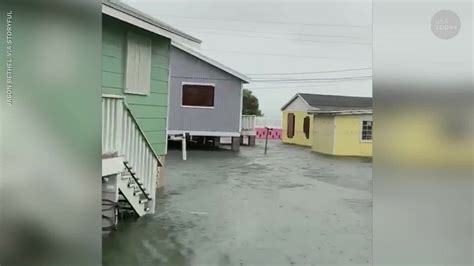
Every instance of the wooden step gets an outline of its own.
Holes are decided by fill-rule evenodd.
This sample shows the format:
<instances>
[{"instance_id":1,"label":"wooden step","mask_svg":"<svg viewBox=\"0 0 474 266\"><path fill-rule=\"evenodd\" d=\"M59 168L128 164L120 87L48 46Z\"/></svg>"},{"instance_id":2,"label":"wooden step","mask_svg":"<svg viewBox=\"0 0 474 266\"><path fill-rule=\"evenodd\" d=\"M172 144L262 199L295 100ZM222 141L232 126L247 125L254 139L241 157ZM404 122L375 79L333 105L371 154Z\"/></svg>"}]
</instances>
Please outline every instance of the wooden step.
<instances>
[{"instance_id":1,"label":"wooden step","mask_svg":"<svg viewBox=\"0 0 474 266\"><path fill-rule=\"evenodd\" d=\"M145 193L145 194L140 190L136 190L138 191L134 191L134 196L139 196L144 195L147 197L150 197L150 194L146 192Z\"/></svg>"}]
</instances>

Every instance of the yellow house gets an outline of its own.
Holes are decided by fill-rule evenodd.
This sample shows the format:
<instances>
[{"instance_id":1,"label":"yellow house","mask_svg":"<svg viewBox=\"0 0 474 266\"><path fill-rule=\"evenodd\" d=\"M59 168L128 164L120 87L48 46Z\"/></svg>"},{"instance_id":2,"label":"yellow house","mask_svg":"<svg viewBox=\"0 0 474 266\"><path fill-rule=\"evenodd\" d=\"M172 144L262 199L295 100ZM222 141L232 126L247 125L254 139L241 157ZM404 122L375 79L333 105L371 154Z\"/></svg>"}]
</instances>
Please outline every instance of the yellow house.
<instances>
[{"instance_id":1,"label":"yellow house","mask_svg":"<svg viewBox=\"0 0 474 266\"><path fill-rule=\"evenodd\" d=\"M311 147L316 151L321 150L322 153L335 154L334 152L329 152L329 145L334 145L334 142L326 142L334 138L326 139L330 136L324 136L320 130L324 131L329 129L326 123L330 123L329 118L336 115L329 115L329 112L348 111L361 111L366 112L372 108L372 98L345 96L298 93L287 103L281 108L282 112L282 142L285 143ZM349 145L341 140L338 145ZM341 155L347 153L352 153L348 151L341 151ZM344 119L338 119L342 125ZM317 150L314 148L315 142L318 146ZM315 135L316 130L320 133ZM320 112L317 116L315 112ZM346 123L350 123L348 118ZM320 125L323 128L319 129Z\"/></svg>"},{"instance_id":2,"label":"yellow house","mask_svg":"<svg viewBox=\"0 0 474 266\"><path fill-rule=\"evenodd\" d=\"M315 125L312 134L312 150L324 154L344 156L351 156L372 157L372 127L373 123L371 110L347 110L345 111L314 111L313 125Z\"/></svg>"}]
</instances>

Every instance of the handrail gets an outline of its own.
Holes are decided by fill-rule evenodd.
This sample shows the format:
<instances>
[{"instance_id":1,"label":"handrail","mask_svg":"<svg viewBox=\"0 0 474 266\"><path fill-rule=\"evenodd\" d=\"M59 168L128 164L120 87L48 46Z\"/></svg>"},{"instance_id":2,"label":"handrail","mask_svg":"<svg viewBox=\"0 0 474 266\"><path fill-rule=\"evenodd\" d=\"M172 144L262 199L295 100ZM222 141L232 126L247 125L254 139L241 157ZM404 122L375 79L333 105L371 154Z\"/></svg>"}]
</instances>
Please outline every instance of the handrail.
<instances>
[{"instance_id":1,"label":"handrail","mask_svg":"<svg viewBox=\"0 0 474 266\"><path fill-rule=\"evenodd\" d=\"M145 144L146 144L157 161L158 162L158 166L162 167L163 165L159 157L154 150L144 132L138 123L128 105L124 100L123 104L125 108L130 115L131 118L135 124L136 127L142 136L145 140ZM117 99L125 99L125 97L117 95L106 94L102 94L102 98Z\"/></svg>"},{"instance_id":2,"label":"handrail","mask_svg":"<svg viewBox=\"0 0 474 266\"><path fill-rule=\"evenodd\" d=\"M154 193L157 185L159 170L163 165L159 157L153 149L149 140L133 115L123 96L111 95L102 95L102 144L103 154L115 154L119 156L123 156L123 162L125 166L125 170L129 173L127 188L124 187L121 189L134 188L134 195L140 191L143 193L145 198L139 199L138 204L144 203L141 201L147 199L147 209L154 211L156 202ZM137 205L133 208L142 208Z\"/></svg>"},{"instance_id":3,"label":"handrail","mask_svg":"<svg viewBox=\"0 0 474 266\"><path fill-rule=\"evenodd\" d=\"M138 130L141 134L144 139L145 139L145 143L151 151L154 156L157 160L158 162L158 166L163 166L158 155L156 153L150 143L144 132L138 123L128 105L124 100L124 108L125 106L128 113L129 113L131 118L135 124Z\"/></svg>"},{"instance_id":4,"label":"handrail","mask_svg":"<svg viewBox=\"0 0 474 266\"><path fill-rule=\"evenodd\" d=\"M250 130L251 131L255 130L255 120L256 116L254 115L242 115L241 118L241 130L245 130L246 131Z\"/></svg>"}]
</instances>

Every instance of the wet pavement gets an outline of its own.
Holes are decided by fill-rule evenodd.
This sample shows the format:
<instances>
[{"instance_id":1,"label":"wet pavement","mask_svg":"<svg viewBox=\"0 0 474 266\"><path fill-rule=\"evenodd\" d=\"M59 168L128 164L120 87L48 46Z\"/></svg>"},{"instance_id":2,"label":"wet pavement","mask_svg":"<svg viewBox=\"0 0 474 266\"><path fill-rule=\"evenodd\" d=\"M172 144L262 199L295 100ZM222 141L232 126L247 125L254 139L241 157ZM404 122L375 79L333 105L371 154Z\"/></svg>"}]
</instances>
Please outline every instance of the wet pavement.
<instances>
[{"instance_id":1,"label":"wet pavement","mask_svg":"<svg viewBox=\"0 0 474 266\"><path fill-rule=\"evenodd\" d=\"M120 221L119 230L103 240L103 265L326 265L358 265L371 264L372 222L372 163L366 159L354 158L337 158L314 153L306 148L282 144L278 141L270 141L267 155L263 155L263 142L257 142L257 147L241 147L239 154L224 150L218 151L188 151L188 161L182 161L180 151L170 149L166 162L166 187L158 193L156 214L134 220Z\"/></svg>"}]
</instances>

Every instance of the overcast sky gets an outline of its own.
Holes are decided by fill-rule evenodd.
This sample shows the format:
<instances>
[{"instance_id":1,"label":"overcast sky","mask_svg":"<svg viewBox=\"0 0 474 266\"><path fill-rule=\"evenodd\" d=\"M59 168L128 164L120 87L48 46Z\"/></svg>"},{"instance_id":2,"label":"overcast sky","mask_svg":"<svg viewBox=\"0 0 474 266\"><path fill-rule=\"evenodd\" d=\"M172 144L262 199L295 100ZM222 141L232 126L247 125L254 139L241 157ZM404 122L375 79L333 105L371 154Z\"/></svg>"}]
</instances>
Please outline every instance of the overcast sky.
<instances>
[{"instance_id":1,"label":"overcast sky","mask_svg":"<svg viewBox=\"0 0 474 266\"><path fill-rule=\"evenodd\" d=\"M248 75L255 81L246 85L259 98L260 108L267 117L274 118L281 118L280 108L297 92L360 96L372 96L371 74L372 60L372 5L370 1L343 2L335 1L278 2L274 1L259 2L251 1L164 1L160 0L134 1L125 0L126 3L181 30L202 40L200 52L240 72Z\"/></svg>"}]
</instances>

